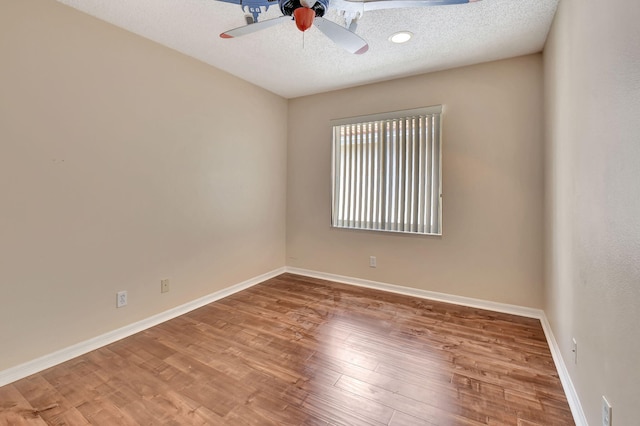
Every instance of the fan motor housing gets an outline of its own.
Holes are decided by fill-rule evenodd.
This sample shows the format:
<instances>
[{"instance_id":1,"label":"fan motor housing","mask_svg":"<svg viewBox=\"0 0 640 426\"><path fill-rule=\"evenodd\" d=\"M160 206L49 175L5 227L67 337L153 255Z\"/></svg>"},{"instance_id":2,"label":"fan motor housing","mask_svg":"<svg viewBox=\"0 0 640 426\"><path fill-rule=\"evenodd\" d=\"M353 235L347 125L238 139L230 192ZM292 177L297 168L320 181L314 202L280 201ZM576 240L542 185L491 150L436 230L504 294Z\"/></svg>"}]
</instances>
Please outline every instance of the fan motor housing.
<instances>
[{"instance_id":1,"label":"fan motor housing","mask_svg":"<svg viewBox=\"0 0 640 426\"><path fill-rule=\"evenodd\" d=\"M301 7L304 7L299 0L278 0L279 5L282 13L288 16L292 16L294 11L295 10ZM311 9L315 11L316 17L322 17L325 13L328 8L329 4L329 0L317 0Z\"/></svg>"}]
</instances>

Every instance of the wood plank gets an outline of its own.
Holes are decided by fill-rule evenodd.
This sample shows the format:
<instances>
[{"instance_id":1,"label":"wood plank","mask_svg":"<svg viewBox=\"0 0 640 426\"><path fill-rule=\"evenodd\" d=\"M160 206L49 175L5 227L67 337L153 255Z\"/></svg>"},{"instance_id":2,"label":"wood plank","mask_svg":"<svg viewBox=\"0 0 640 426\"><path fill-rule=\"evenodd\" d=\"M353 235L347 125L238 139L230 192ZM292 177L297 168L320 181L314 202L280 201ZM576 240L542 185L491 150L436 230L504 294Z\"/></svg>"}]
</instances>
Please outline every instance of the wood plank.
<instances>
[{"instance_id":1,"label":"wood plank","mask_svg":"<svg viewBox=\"0 0 640 426\"><path fill-rule=\"evenodd\" d=\"M570 425L574 423L539 320L443 303L284 273L275 278L0 389L0 425L84 424L245 425L381 425L396 426L413 425Z\"/></svg>"}]
</instances>

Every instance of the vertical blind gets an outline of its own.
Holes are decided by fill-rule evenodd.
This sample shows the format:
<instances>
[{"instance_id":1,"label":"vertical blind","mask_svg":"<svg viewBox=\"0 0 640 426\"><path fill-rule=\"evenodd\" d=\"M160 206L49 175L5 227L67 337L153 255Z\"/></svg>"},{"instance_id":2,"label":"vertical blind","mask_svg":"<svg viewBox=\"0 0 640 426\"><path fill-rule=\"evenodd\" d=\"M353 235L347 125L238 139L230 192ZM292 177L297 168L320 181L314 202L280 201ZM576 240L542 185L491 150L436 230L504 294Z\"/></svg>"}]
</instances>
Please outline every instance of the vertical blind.
<instances>
[{"instance_id":1,"label":"vertical blind","mask_svg":"<svg viewBox=\"0 0 640 426\"><path fill-rule=\"evenodd\" d=\"M440 124L442 107L439 106L332 121L333 137L332 174L333 178L332 201L332 227L428 234L441 234L441 131Z\"/></svg>"}]
</instances>

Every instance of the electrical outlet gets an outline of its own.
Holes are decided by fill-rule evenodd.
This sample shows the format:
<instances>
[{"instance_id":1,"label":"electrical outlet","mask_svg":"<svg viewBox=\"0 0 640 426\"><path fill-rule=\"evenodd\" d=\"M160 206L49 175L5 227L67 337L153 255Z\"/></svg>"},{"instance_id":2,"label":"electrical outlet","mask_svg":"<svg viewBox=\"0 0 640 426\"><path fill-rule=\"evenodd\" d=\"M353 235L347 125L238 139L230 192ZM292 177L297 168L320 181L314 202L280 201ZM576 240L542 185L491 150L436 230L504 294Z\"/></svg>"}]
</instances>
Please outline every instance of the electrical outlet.
<instances>
[{"instance_id":1,"label":"electrical outlet","mask_svg":"<svg viewBox=\"0 0 640 426\"><path fill-rule=\"evenodd\" d=\"M602 397L602 426L612 426L612 407L609 403L604 395Z\"/></svg>"},{"instance_id":2,"label":"electrical outlet","mask_svg":"<svg viewBox=\"0 0 640 426\"><path fill-rule=\"evenodd\" d=\"M577 342L575 338L572 338L572 348L573 360L574 364L577 364L578 359L578 355Z\"/></svg>"},{"instance_id":3,"label":"electrical outlet","mask_svg":"<svg viewBox=\"0 0 640 426\"><path fill-rule=\"evenodd\" d=\"M161 293L164 293L169 292L170 288L169 283L169 279L162 279L161 282Z\"/></svg>"},{"instance_id":4,"label":"electrical outlet","mask_svg":"<svg viewBox=\"0 0 640 426\"><path fill-rule=\"evenodd\" d=\"M369 262L369 266L372 268L376 268L377 266L377 260L375 256L370 256Z\"/></svg>"},{"instance_id":5,"label":"electrical outlet","mask_svg":"<svg viewBox=\"0 0 640 426\"><path fill-rule=\"evenodd\" d=\"M127 291L119 291L118 293L117 291L117 296L116 307L119 308L123 307L127 305Z\"/></svg>"}]
</instances>

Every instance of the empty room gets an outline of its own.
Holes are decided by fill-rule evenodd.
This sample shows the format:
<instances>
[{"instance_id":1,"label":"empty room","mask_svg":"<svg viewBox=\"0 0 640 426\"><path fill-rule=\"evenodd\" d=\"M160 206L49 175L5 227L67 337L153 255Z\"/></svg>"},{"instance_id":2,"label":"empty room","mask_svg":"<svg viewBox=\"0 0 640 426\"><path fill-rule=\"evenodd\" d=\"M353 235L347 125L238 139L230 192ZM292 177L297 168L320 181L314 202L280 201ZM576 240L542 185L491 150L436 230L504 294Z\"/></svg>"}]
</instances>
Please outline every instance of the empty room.
<instances>
[{"instance_id":1,"label":"empty room","mask_svg":"<svg viewBox=\"0 0 640 426\"><path fill-rule=\"evenodd\" d=\"M519 425L634 426L640 418L640 213L640 3L624 0L416 0L327 1L209 0L0 0L0 425Z\"/></svg>"}]
</instances>

